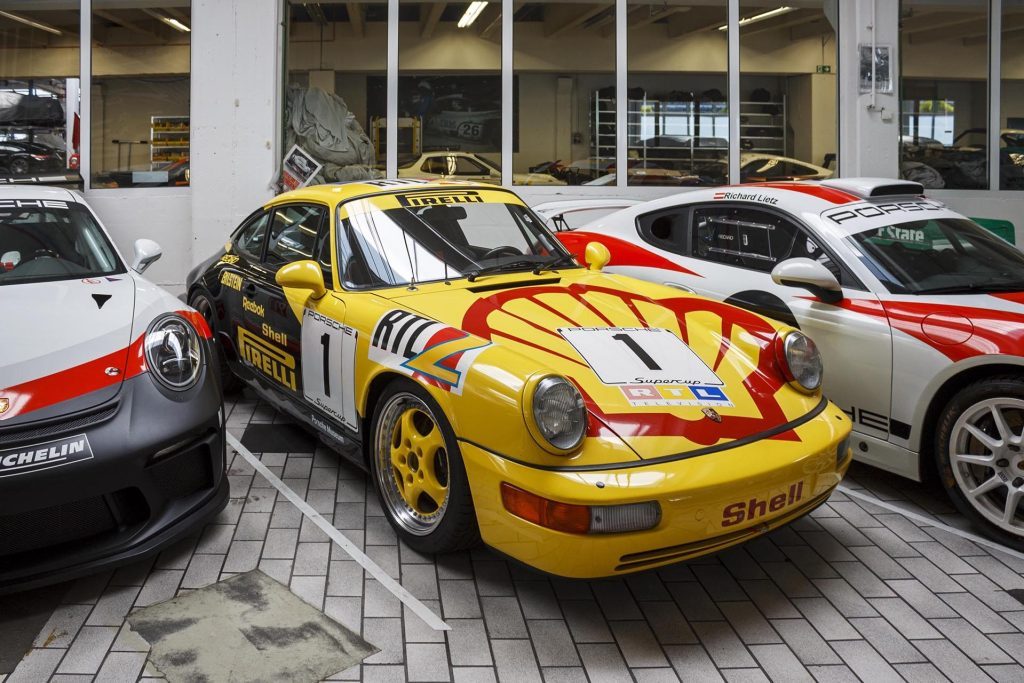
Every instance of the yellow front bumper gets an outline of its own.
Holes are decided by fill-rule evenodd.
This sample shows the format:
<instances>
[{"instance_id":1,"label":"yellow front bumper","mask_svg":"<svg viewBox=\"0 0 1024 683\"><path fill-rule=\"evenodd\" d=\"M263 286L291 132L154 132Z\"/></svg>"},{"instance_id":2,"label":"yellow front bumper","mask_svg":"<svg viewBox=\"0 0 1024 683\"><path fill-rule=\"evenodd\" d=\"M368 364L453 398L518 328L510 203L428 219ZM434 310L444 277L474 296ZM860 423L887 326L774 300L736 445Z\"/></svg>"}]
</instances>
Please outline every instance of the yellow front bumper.
<instances>
[{"instance_id":1,"label":"yellow front bumper","mask_svg":"<svg viewBox=\"0 0 1024 683\"><path fill-rule=\"evenodd\" d=\"M793 521L824 502L845 473L851 459L847 451L837 465L837 448L850 432L849 419L831 403L818 416L795 429L800 441L766 439L720 452L658 464L596 471L546 470L519 464L464 441L461 446L483 541L500 552L546 572L566 577L595 578L643 570L721 550ZM661 519L655 528L639 532L579 535L550 530L509 514L503 507L500 490L503 481L554 501L583 505L612 505L656 500L661 508Z\"/></svg>"}]
</instances>

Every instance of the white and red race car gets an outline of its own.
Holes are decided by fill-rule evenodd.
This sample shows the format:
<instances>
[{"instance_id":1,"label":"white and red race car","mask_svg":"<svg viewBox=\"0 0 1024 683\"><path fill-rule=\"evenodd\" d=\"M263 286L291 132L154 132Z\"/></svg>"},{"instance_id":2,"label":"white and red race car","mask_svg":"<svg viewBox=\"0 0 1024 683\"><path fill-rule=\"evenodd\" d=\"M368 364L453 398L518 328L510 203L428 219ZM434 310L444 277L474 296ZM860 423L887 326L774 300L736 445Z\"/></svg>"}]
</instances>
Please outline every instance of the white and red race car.
<instances>
[{"instance_id":1,"label":"white and red race car","mask_svg":"<svg viewBox=\"0 0 1024 683\"><path fill-rule=\"evenodd\" d=\"M140 275L160 254L160 247L150 240L138 240L130 269L80 195L64 189L14 186L0 188L0 320L4 324L3 354L0 358L0 593L62 580L144 557L172 543L221 510L228 500L222 398L210 330L200 315Z\"/></svg>"},{"instance_id":2,"label":"white and red race car","mask_svg":"<svg viewBox=\"0 0 1024 683\"><path fill-rule=\"evenodd\" d=\"M1024 549L1024 297L1024 254L969 219L924 196L919 183L868 178L810 182L785 182L714 188L688 192L624 208L574 230L558 232L560 239L579 257L593 240L604 244L613 255L607 270L658 282L737 304L803 329L819 346L826 370L825 391L854 420L854 452L856 459L917 480L934 471L958 508L993 538Z\"/></svg>"}]
</instances>

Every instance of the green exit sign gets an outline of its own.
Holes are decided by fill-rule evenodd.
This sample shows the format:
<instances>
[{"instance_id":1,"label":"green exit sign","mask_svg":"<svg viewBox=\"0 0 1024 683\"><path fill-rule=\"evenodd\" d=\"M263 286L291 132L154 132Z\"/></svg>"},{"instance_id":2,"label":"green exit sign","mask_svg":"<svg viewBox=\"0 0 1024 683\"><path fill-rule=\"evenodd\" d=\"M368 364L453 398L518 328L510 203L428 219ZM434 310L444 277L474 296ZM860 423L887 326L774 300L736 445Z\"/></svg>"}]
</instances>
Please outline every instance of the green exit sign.
<instances>
[{"instance_id":1,"label":"green exit sign","mask_svg":"<svg viewBox=\"0 0 1024 683\"><path fill-rule=\"evenodd\" d=\"M830 65L817 65L816 70L817 73L831 73L832 70Z\"/></svg>"}]
</instances>

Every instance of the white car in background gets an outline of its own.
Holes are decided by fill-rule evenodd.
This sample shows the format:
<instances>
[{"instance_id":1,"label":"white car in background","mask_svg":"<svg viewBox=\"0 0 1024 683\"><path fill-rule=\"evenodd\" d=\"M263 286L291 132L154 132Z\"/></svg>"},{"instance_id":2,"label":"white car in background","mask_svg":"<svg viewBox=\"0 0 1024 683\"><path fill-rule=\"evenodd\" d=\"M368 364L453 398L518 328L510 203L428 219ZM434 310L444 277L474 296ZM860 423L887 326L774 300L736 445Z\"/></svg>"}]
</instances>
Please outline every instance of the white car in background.
<instances>
[{"instance_id":1,"label":"white car in background","mask_svg":"<svg viewBox=\"0 0 1024 683\"><path fill-rule=\"evenodd\" d=\"M924 196L919 183L883 179L857 178L819 182L781 182L696 190L624 208L558 237L579 257L590 242L602 242L613 255L606 270L658 282L741 306L800 328L818 345L825 363L825 391L853 420L855 458L915 480L935 470L954 504L987 534L1013 547L1024 548L1024 329L1024 254L967 218ZM722 328L723 345L750 343Z\"/></svg>"},{"instance_id":2,"label":"white car in background","mask_svg":"<svg viewBox=\"0 0 1024 683\"><path fill-rule=\"evenodd\" d=\"M501 185L501 168L480 154L457 151L434 151L415 155L401 163L398 170L398 177L431 180L466 180ZM513 173L513 183L517 185L546 185L563 186L567 183L545 173Z\"/></svg>"}]
</instances>

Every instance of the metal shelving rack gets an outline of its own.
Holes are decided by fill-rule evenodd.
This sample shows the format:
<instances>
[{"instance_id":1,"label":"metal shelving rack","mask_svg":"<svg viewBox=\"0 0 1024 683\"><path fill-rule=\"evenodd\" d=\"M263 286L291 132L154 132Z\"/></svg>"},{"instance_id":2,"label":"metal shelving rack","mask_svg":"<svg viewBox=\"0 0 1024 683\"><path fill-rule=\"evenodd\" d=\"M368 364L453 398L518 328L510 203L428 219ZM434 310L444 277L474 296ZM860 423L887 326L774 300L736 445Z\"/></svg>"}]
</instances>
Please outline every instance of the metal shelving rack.
<instances>
[{"instance_id":1,"label":"metal shelving rack","mask_svg":"<svg viewBox=\"0 0 1024 683\"><path fill-rule=\"evenodd\" d=\"M151 116L150 158L151 169L155 170L189 157L190 131L190 116Z\"/></svg>"},{"instance_id":2,"label":"metal shelving rack","mask_svg":"<svg viewBox=\"0 0 1024 683\"><path fill-rule=\"evenodd\" d=\"M740 139L742 151L781 155L785 157L787 148L786 102L784 98L780 101L762 102L740 101Z\"/></svg>"},{"instance_id":3,"label":"metal shelving rack","mask_svg":"<svg viewBox=\"0 0 1024 683\"><path fill-rule=\"evenodd\" d=\"M655 167L691 171L703 164L723 160L727 154L727 132L723 135L715 135L713 119L720 116L727 130L727 104L723 102L694 100L690 101L673 100L631 99L627 105L627 145L630 158L640 159L645 167L648 162ZM644 144L649 138L662 136L690 139L689 146L648 147ZM720 138L724 144L716 147L713 141ZM700 144L701 139L708 144Z\"/></svg>"}]
</instances>

